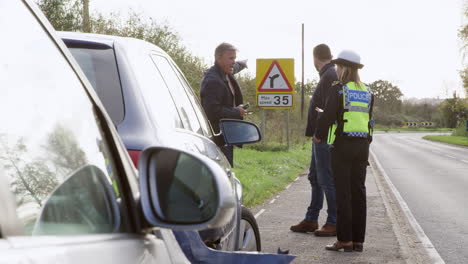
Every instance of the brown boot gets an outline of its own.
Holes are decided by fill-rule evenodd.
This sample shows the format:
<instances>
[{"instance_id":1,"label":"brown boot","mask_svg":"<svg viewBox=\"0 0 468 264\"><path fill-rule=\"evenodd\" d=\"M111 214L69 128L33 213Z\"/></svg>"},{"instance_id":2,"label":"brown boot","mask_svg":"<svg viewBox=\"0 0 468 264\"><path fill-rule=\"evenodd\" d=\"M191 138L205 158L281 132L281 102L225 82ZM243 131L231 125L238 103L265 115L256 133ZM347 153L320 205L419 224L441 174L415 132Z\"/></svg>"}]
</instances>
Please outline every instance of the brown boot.
<instances>
[{"instance_id":1,"label":"brown boot","mask_svg":"<svg viewBox=\"0 0 468 264\"><path fill-rule=\"evenodd\" d=\"M336 225L326 224L322 227L322 228L315 231L314 233L315 235L320 237L331 236L336 236Z\"/></svg>"},{"instance_id":2,"label":"brown boot","mask_svg":"<svg viewBox=\"0 0 468 264\"><path fill-rule=\"evenodd\" d=\"M345 242L340 241L336 241L334 244L328 245L324 248L327 250L336 251L340 251L338 250L343 249L345 253L346 252L352 252L353 250L353 244L351 241Z\"/></svg>"},{"instance_id":3,"label":"brown boot","mask_svg":"<svg viewBox=\"0 0 468 264\"><path fill-rule=\"evenodd\" d=\"M290 229L291 231L296 232L306 233L307 232L313 232L318 229L318 224L319 223L306 220L304 220L299 223L299 224L291 226Z\"/></svg>"}]
</instances>

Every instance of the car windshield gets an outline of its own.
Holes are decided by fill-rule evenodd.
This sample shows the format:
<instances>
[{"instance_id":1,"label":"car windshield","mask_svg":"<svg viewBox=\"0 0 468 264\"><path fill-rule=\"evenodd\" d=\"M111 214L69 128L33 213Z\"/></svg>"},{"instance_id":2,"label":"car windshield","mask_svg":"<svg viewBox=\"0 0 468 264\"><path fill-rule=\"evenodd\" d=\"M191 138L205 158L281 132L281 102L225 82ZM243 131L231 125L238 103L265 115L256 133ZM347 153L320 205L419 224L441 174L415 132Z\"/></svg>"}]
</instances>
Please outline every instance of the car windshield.
<instances>
[{"instance_id":1,"label":"car windshield","mask_svg":"<svg viewBox=\"0 0 468 264\"><path fill-rule=\"evenodd\" d=\"M15 41L4 41L0 50L0 82L2 86L2 101L0 109L0 167L4 173L9 190L14 194L17 215L27 235L34 234L39 216L53 193L70 177L85 166L92 166L102 173L115 192L114 196L119 197L116 180L118 174L116 170L104 135L101 129L101 124L80 80L54 41L28 10L20 5L18 1L2 1L0 5L0 25L7 25L12 16L22 18L14 27L2 27L2 34ZM63 234L76 233L97 233L110 230L117 230L113 227L104 229L92 229L91 225L85 229L78 225L74 225L78 227ZM71 204L47 219L53 223L61 213L74 208ZM89 221L86 214L90 209L94 210L99 208L79 208L83 213L82 221ZM56 235L62 229L53 229ZM77 217L69 220L76 224ZM2 214L11 213L3 211Z\"/></svg>"}]
</instances>

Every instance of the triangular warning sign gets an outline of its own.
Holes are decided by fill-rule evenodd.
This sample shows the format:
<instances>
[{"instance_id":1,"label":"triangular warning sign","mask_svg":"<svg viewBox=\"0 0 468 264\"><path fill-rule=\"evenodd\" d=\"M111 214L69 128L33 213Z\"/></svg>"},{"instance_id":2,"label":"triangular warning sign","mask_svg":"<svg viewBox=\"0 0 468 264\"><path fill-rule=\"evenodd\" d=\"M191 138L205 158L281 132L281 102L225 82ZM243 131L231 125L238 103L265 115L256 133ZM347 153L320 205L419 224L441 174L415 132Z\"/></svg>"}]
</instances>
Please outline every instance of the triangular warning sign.
<instances>
[{"instance_id":1,"label":"triangular warning sign","mask_svg":"<svg viewBox=\"0 0 468 264\"><path fill-rule=\"evenodd\" d=\"M282 69L278 62L274 60L269 68L266 73L258 89L259 92L292 92L293 90Z\"/></svg>"}]
</instances>

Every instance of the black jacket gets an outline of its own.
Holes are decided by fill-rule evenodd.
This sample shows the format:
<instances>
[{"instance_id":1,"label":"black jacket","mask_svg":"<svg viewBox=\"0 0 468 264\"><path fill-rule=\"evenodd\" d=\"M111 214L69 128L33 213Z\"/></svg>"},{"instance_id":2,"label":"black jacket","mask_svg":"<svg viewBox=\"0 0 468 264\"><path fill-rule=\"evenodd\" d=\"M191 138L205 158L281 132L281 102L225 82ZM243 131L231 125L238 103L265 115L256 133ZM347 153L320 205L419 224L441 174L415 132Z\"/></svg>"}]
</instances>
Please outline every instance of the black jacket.
<instances>
[{"instance_id":1,"label":"black jacket","mask_svg":"<svg viewBox=\"0 0 468 264\"><path fill-rule=\"evenodd\" d=\"M220 130L219 125L219 120L223 118L242 119L239 109L235 109L234 105L237 106L243 103L243 96L236 78L231 73L229 76L235 92L235 97L234 99L227 80L226 76L216 64L206 71L202 80L200 93L202 105L215 133L219 133Z\"/></svg>"},{"instance_id":2,"label":"black jacket","mask_svg":"<svg viewBox=\"0 0 468 264\"><path fill-rule=\"evenodd\" d=\"M342 89L343 85L341 82L335 82L331 88L324 110L324 112L319 114L317 121L317 125L315 133L315 137L321 140L326 142L330 126L340 119L343 112L343 93ZM371 95L371 99L369 115L369 119L372 120L372 115L374 99L374 95ZM343 126L338 126L336 132L338 138L343 130ZM369 137L369 141L372 141L372 137Z\"/></svg>"},{"instance_id":3,"label":"black jacket","mask_svg":"<svg viewBox=\"0 0 468 264\"><path fill-rule=\"evenodd\" d=\"M329 63L322 68L319 73L320 79L316 89L311 99L308 112L307 126L306 129L305 136L312 137L316 131L318 112L314 109L317 107L324 109L328 95L333 83L337 80L337 75L333 64Z\"/></svg>"}]
</instances>

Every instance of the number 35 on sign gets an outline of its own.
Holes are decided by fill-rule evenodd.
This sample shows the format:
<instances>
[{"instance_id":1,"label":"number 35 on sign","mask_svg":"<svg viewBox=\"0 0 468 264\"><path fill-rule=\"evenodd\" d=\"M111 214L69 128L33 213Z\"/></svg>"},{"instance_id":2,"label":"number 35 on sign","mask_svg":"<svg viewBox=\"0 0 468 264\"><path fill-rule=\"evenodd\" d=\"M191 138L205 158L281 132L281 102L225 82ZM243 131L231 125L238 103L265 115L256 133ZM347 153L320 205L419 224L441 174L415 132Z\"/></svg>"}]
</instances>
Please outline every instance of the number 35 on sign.
<instances>
[{"instance_id":1,"label":"number 35 on sign","mask_svg":"<svg viewBox=\"0 0 468 264\"><path fill-rule=\"evenodd\" d=\"M257 103L258 101L258 106L265 107L292 107L293 103L292 94L258 94Z\"/></svg>"}]
</instances>

